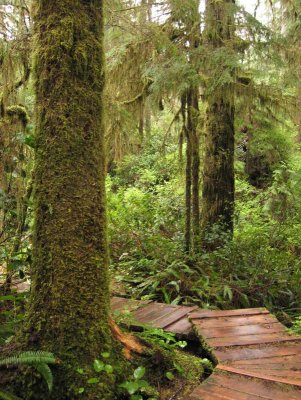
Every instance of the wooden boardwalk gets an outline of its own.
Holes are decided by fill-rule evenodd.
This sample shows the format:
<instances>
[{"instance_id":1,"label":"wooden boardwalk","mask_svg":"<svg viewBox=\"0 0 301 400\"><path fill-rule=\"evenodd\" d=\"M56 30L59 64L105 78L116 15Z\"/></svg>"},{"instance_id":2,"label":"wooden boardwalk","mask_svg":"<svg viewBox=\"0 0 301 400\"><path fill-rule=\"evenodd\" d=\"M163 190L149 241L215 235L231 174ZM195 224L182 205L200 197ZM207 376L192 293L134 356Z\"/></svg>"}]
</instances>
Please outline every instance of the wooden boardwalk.
<instances>
[{"instance_id":1,"label":"wooden boardwalk","mask_svg":"<svg viewBox=\"0 0 301 400\"><path fill-rule=\"evenodd\" d=\"M199 339L210 351L217 364L215 370L212 375L195 389L188 400L258 400L262 399L285 400L301 400L301 337L290 335L282 324L264 308L236 310L230 311L217 311L201 310L196 307L177 306L151 302L143 302L118 298L112 298L112 309L116 311L128 310L131 316L130 326L137 328L142 325L148 325L175 333L180 337L193 340Z\"/></svg>"}]
</instances>

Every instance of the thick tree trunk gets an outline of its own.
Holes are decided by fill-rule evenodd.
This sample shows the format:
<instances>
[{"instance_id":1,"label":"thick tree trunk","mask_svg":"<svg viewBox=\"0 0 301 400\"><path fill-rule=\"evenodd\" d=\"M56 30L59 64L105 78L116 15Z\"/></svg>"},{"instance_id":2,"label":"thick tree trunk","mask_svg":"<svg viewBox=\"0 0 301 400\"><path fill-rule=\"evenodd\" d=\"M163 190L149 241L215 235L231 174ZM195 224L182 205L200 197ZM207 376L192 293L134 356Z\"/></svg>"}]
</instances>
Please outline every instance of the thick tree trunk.
<instances>
[{"instance_id":1,"label":"thick tree trunk","mask_svg":"<svg viewBox=\"0 0 301 400\"><path fill-rule=\"evenodd\" d=\"M89 367L95 358L99 358L101 351L109 351L114 359L109 321L109 287L105 200L105 153L103 118L104 59L103 54L103 1L71 0L35 0L36 66L36 108L37 112L36 131L37 144L35 170L35 225L33 243L32 289L26 322L20 340L25 348L41 349L54 352L62 361L56 376L53 394L42 397L59 400L77 398L76 392L81 376L75 372L76 366ZM97 398L112 399L113 381L107 385L104 378L103 385L87 385L85 376L85 399Z\"/></svg>"},{"instance_id":2,"label":"thick tree trunk","mask_svg":"<svg viewBox=\"0 0 301 400\"><path fill-rule=\"evenodd\" d=\"M202 219L202 228L205 235L203 245L207 248L213 249L223 243L227 236L232 236L233 230L234 192L234 109L228 102L221 99L220 103L216 101L208 105L207 118L207 129L205 141L205 152L203 182Z\"/></svg>"},{"instance_id":3,"label":"thick tree trunk","mask_svg":"<svg viewBox=\"0 0 301 400\"><path fill-rule=\"evenodd\" d=\"M234 196L234 91L232 83L226 83L221 86L214 88L212 92L208 95L207 119L203 179L202 208L202 220L201 222L204 248L214 249L223 244L227 238L232 237L233 231ZM215 0L207 0L206 7L206 34L207 44L215 50L228 46L233 35L233 19L231 7L234 2L233 0L227 0L223 2L219 2ZM217 76L212 76L212 81L217 78Z\"/></svg>"}]
</instances>

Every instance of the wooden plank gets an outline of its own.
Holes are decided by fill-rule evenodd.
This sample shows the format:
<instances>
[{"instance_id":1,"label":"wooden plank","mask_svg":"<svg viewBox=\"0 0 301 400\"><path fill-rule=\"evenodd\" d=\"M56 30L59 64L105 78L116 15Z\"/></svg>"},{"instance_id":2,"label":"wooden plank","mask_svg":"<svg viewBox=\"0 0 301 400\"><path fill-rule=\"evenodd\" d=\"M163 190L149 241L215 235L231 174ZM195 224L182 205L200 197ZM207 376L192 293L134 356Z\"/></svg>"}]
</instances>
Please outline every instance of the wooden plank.
<instances>
[{"instance_id":1,"label":"wooden plank","mask_svg":"<svg viewBox=\"0 0 301 400\"><path fill-rule=\"evenodd\" d=\"M237 326L241 326L258 324L273 323L280 323L275 317L270 314L260 314L258 315L244 316L242 317L238 316L226 317L212 318L199 319L198 324L204 328L226 327Z\"/></svg>"},{"instance_id":2,"label":"wooden plank","mask_svg":"<svg viewBox=\"0 0 301 400\"><path fill-rule=\"evenodd\" d=\"M179 306L167 316L161 316L155 320L152 321L152 325L158 328L164 329L170 325L171 325L179 320L180 320L192 311L199 307L196 306L190 307L183 306Z\"/></svg>"},{"instance_id":3,"label":"wooden plank","mask_svg":"<svg viewBox=\"0 0 301 400\"><path fill-rule=\"evenodd\" d=\"M297 363L293 362L289 363L285 363L277 362L279 363L268 364L262 363L242 365L235 363L231 364L227 364L228 366L246 370L254 370L254 371L258 370L271 371L275 371L276 375L280 371L281 373L284 372L289 374L290 372L293 375L299 376L301 380L301 362Z\"/></svg>"},{"instance_id":4,"label":"wooden plank","mask_svg":"<svg viewBox=\"0 0 301 400\"><path fill-rule=\"evenodd\" d=\"M150 300L137 300L125 298L117 297L112 297L111 300L111 309L114 311L120 311L127 310L131 311L138 308L142 307L148 304L152 303L152 301Z\"/></svg>"},{"instance_id":5,"label":"wooden plank","mask_svg":"<svg viewBox=\"0 0 301 400\"><path fill-rule=\"evenodd\" d=\"M219 387L230 388L230 389L234 388L239 391L246 392L250 394L258 396L259 395L276 400L301 400L301 389L293 387L289 385L284 385L263 380L259 379L246 377L244 376L231 373L227 373L219 372L217 369L205 383L204 381L203 385L215 385Z\"/></svg>"},{"instance_id":6,"label":"wooden plank","mask_svg":"<svg viewBox=\"0 0 301 400\"><path fill-rule=\"evenodd\" d=\"M213 392L209 392L201 386L200 386L191 393L188 399L189 400L233 400L233 397L227 397L212 393Z\"/></svg>"},{"instance_id":7,"label":"wooden plank","mask_svg":"<svg viewBox=\"0 0 301 400\"><path fill-rule=\"evenodd\" d=\"M298 355L278 356L274 356L266 358L267 357L261 358L254 358L250 360L249 359L245 360L237 360L235 361L235 365L245 366L252 365L257 365L257 364L261 366L265 365L269 366L270 365L277 365L281 364L286 365L297 365L301 364L301 356L300 354Z\"/></svg>"},{"instance_id":8,"label":"wooden plank","mask_svg":"<svg viewBox=\"0 0 301 400\"><path fill-rule=\"evenodd\" d=\"M301 387L301 372L300 370L298 371L287 368L280 369L266 368L254 368L251 367L247 368L241 368L245 371L248 372L256 373L264 371L265 372L263 372L265 376L277 377L281 377L287 379L291 379L291 378L295 381L299 382ZM241 369L240 367L234 367L240 369Z\"/></svg>"},{"instance_id":9,"label":"wooden plank","mask_svg":"<svg viewBox=\"0 0 301 400\"><path fill-rule=\"evenodd\" d=\"M145 307L146 308L141 308L133 313L134 317L134 320L140 323L140 324L144 324L153 325L154 321L160 318L166 318L173 312L174 312L176 306L163 304L159 303L151 303L151 304Z\"/></svg>"},{"instance_id":10,"label":"wooden plank","mask_svg":"<svg viewBox=\"0 0 301 400\"><path fill-rule=\"evenodd\" d=\"M112 299L111 297L111 307L113 311L120 310L118 309L124 308L122 307L128 303L128 299L121 298L117 297L113 297Z\"/></svg>"},{"instance_id":11,"label":"wooden plank","mask_svg":"<svg viewBox=\"0 0 301 400\"><path fill-rule=\"evenodd\" d=\"M194 321L194 323L201 335L207 339L214 338L219 338L233 336L256 335L271 333L286 332L285 327L279 323L256 325L236 326L216 328L210 328L210 329L199 326L198 321Z\"/></svg>"},{"instance_id":12,"label":"wooden plank","mask_svg":"<svg viewBox=\"0 0 301 400\"><path fill-rule=\"evenodd\" d=\"M269 314L268 310L264 308L249 308L251 309L247 309L225 310L203 310L195 312L190 315L190 319L214 318L222 317L241 316L254 315Z\"/></svg>"},{"instance_id":13,"label":"wooden plank","mask_svg":"<svg viewBox=\"0 0 301 400\"><path fill-rule=\"evenodd\" d=\"M172 324L165 328L166 331L171 332L188 339L192 340L196 340L196 336L193 330L193 327L191 323L186 316L178 321Z\"/></svg>"},{"instance_id":14,"label":"wooden plank","mask_svg":"<svg viewBox=\"0 0 301 400\"><path fill-rule=\"evenodd\" d=\"M152 302L144 307L143 310L141 307L140 309L135 311L135 317L139 318L147 315L155 311L162 310L160 309L165 308L166 305L162 305L161 303Z\"/></svg>"},{"instance_id":15,"label":"wooden plank","mask_svg":"<svg viewBox=\"0 0 301 400\"><path fill-rule=\"evenodd\" d=\"M260 345L258 345L246 348L240 347L235 348L235 347L230 348L218 349L214 350L214 353L218 360L222 362L228 361L229 362L233 362L237 360L251 360L255 358L270 358L275 357L297 355L301 353L301 346L294 343L286 342L280 347L278 343L268 347L263 347Z\"/></svg>"},{"instance_id":16,"label":"wooden plank","mask_svg":"<svg viewBox=\"0 0 301 400\"><path fill-rule=\"evenodd\" d=\"M279 377L275 378L271 376L265 374L263 371L263 373L241 370L243 369L235 368L230 366L224 365L219 364L216 368L218 370L231 372L236 374L265 380L265 381L269 381L273 382L286 384L299 387L301 388L301 381L298 379L287 379Z\"/></svg>"},{"instance_id":17,"label":"wooden plank","mask_svg":"<svg viewBox=\"0 0 301 400\"><path fill-rule=\"evenodd\" d=\"M282 342L296 341L301 341L301 337L291 336L287 335L289 334L274 333L276 334L249 335L241 336L232 336L220 338L207 339L208 344L212 347L220 347L241 346L247 346L257 344L277 343Z\"/></svg>"},{"instance_id":18,"label":"wooden plank","mask_svg":"<svg viewBox=\"0 0 301 400\"><path fill-rule=\"evenodd\" d=\"M232 390L228 389L218 388L213 388L206 386L200 386L189 396L189 400L252 400L252 399L256 400L260 400L266 399L270 400L272 398L266 398L245 394Z\"/></svg>"},{"instance_id":19,"label":"wooden plank","mask_svg":"<svg viewBox=\"0 0 301 400\"><path fill-rule=\"evenodd\" d=\"M195 389L193 393L194 397L191 399L196 399L201 400L199 399L210 400L214 399L233 400L270 400L273 398L265 396L252 394L237 390L234 385L232 389L217 386L217 385L204 384Z\"/></svg>"}]
</instances>

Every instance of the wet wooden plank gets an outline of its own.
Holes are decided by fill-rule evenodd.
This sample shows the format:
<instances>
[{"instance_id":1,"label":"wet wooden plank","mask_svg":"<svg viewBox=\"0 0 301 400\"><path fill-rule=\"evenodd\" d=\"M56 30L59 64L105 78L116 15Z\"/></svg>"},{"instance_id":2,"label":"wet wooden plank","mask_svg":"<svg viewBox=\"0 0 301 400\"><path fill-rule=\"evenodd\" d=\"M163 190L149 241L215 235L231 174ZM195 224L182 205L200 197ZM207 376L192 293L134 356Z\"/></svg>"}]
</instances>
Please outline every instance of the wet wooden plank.
<instances>
[{"instance_id":1,"label":"wet wooden plank","mask_svg":"<svg viewBox=\"0 0 301 400\"><path fill-rule=\"evenodd\" d=\"M166 331L174 333L184 338L186 337L188 339L195 340L197 339L193 329L193 327L191 323L188 319L189 318L185 317L181 319L165 328Z\"/></svg>"},{"instance_id":2,"label":"wet wooden plank","mask_svg":"<svg viewBox=\"0 0 301 400\"><path fill-rule=\"evenodd\" d=\"M111 300L111 307L112 311L120 311L127 310L132 311L138 308L142 307L142 308L148 304L152 303L152 301L150 300L137 300L125 298L117 297L112 297Z\"/></svg>"},{"instance_id":3,"label":"wet wooden plank","mask_svg":"<svg viewBox=\"0 0 301 400\"><path fill-rule=\"evenodd\" d=\"M270 314L258 314L260 315L244 316L221 317L210 319L212 318L199 319L198 322L203 328L228 327L235 326L241 326L258 324L275 323L280 323L275 317Z\"/></svg>"},{"instance_id":4,"label":"wet wooden plank","mask_svg":"<svg viewBox=\"0 0 301 400\"><path fill-rule=\"evenodd\" d=\"M220 338L215 338L206 340L211 347L219 347L240 346L247 346L257 344L264 344L285 342L294 341L301 341L301 337L291 336L287 334L279 333L273 334L252 335L238 336L232 336Z\"/></svg>"},{"instance_id":5,"label":"wet wooden plank","mask_svg":"<svg viewBox=\"0 0 301 400\"><path fill-rule=\"evenodd\" d=\"M222 317L240 316L255 315L269 314L268 310L264 308L253 308L249 309L245 309L227 310L202 310L192 313L190 316L191 319L215 318Z\"/></svg>"},{"instance_id":6,"label":"wet wooden plank","mask_svg":"<svg viewBox=\"0 0 301 400\"><path fill-rule=\"evenodd\" d=\"M133 326L146 324L188 337L192 335L194 330L212 347L214 356L220 361L228 363L218 365L212 376L195 390L189 399L232 400L266 399L275 400L301 400L301 338L297 336L290 336L281 324L263 308L225 311L215 311L201 310L196 312L196 307L189 307L150 302L151 301L141 302L129 299L113 298L111 303L114 310L131 310L134 319Z\"/></svg>"},{"instance_id":7,"label":"wet wooden plank","mask_svg":"<svg viewBox=\"0 0 301 400\"><path fill-rule=\"evenodd\" d=\"M209 328L204 328L197 322L199 321L194 321L195 325L198 329L202 336L203 336L207 339L214 338L219 338L233 336L256 335L271 333L286 332L285 327L279 323L267 324L258 324L242 326L238 326Z\"/></svg>"},{"instance_id":8,"label":"wet wooden plank","mask_svg":"<svg viewBox=\"0 0 301 400\"><path fill-rule=\"evenodd\" d=\"M235 389L235 385L233 388L227 388L221 387L214 385L206 384L201 386L200 386L194 391L189 399L192 400L214 400L212 399L221 400L270 400L273 398L260 395L256 395L248 393L243 392Z\"/></svg>"},{"instance_id":9,"label":"wet wooden plank","mask_svg":"<svg viewBox=\"0 0 301 400\"><path fill-rule=\"evenodd\" d=\"M133 313L134 319L136 321L140 323L140 324L144 324L153 325L154 321L159 319L166 318L176 310L178 306L162 304L163 303L151 303L151 304L145 307L146 308L141 308Z\"/></svg>"},{"instance_id":10,"label":"wet wooden plank","mask_svg":"<svg viewBox=\"0 0 301 400\"><path fill-rule=\"evenodd\" d=\"M173 310L169 315L165 316L161 316L155 320L152 321L152 325L156 327L156 328L160 328L164 329L170 325L174 324L176 322L186 316L191 312L197 308L197 306L189 307L183 306L179 306Z\"/></svg>"},{"instance_id":11,"label":"wet wooden plank","mask_svg":"<svg viewBox=\"0 0 301 400\"><path fill-rule=\"evenodd\" d=\"M255 360L253 364L240 364L237 362L233 364L226 364L230 366L232 365L238 368L240 368L248 370L261 370L280 371L289 371L298 372L301 377L301 360L297 361L293 360L292 362L283 362L279 361L274 363L259 362Z\"/></svg>"},{"instance_id":12,"label":"wet wooden plank","mask_svg":"<svg viewBox=\"0 0 301 400\"><path fill-rule=\"evenodd\" d=\"M277 344L271 345L273 346L263 347L262 345L258 345L244 348L244 347L221 348L213 351L217 359L221 362L233 362L237 360L250 360L258 358L266 359L267 358L286 356L297 355L301 353L301 346L294 343L285 342L281 345Z\"/></svg>"},{"instance_id":13,"label":"wet wooden plank","mask_svg":"<svg viewBox=\"0 0 301 400\"><path fill-rule=\"evenodd\" d=\"M286 385L296 386L301 388L301 380L299 379L293 378L289 378L275 377L265 374L265 371L261 372L263 373L258 372L246 371L239 368L236 368L231 366L219 364L216 368L219 370L234 373L238 375L243 376L261 379L268 381L279 383L288 384Z\"/></svg>"},{"instance_id":14,"label":"wet wooden plank","mask_svg":"<svg viewBox=\"0 0 301 400\"><path fill-rule=\"evenodd\" d=\"M259 373L263 372L265 376L276 377L281 377L287 379L291 379L291 378L295 381L300 382L300 386L301 384L301 370L295 370L288 368L285 367L281 368L255 368L251 367L247 368L243 368L236 366L234 367L240 369L241 369L247 372L258 373Z\"/></svg>"},{"instance_id":15,"label":"wet wooden plank","mask_svg":"<svg viewBox=\"0 0 301 400\"><path fill-rule=\"evenodd\" d=\"M201 386L206 387L210 385L224 388L229 389L234 389L240 392L247 393L254 396L261 396L265 398L276 400L301 400L301 391L299 388L288 385L285 385L263 380L261 379L251 378L240 375L229 373L223 373L216 370L212 376L208 380L204 382Z\"/></svg>"},{"instance_id":16,"label":"wet wooden plank","mask_svg":"<svg viewBox=\"0 0 301 400\"><path fill-rule=\"evenodd\" d=\"M243 366L254 365L266 366L273 365L277 365L282 364L287 366L294 365L298 366L297 365L301 364L301 354L296 355L292 354L294 355L282 356L277 356L273 355L270 357L257 358L242 360L237 360L235 361L235 365Z\"/></svg>"}]
</instances>

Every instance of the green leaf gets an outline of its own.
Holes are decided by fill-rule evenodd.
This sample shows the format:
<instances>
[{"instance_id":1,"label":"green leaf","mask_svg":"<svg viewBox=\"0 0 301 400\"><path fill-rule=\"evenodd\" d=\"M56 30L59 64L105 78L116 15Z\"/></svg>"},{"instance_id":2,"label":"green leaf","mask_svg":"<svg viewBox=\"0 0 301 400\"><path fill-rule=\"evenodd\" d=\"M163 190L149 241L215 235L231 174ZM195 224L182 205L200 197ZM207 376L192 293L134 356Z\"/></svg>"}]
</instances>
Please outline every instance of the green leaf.
<instances>
[{"instance_id":1,"label":"green leaf","mask_svg":"<svg viewBox=\"0 0 301 400\"><path fill-rule=\"evenodd\" d=\"M108 352L105 352L101 353L101 356L106 359L108 359L110 357L110 353Z\"/></svg>"},{"instance_id":2,"label":"green leaf","mask_svg":"<svg viewBox=\"0 0 301 400\"><path fill-rule=\"evenodd\" d=\"M97 359L95 359L93 363L93 367L96 372L100 372L104 370L105 364L101 361Z\"/></svg>"},{"instance_id":3,"label":"green leaf","mask_svg":"<svg viewBox=\"0 0 301 400\"><path fill-rule=\"evenodd\" d=\"M121 387L127 390L127 391L130 395L134 394L138 391L140 387L138 383L136 382L128 381L123 383L119 386Z\"/></svg>"},{"instance_id":4,"label":"green leaf","mask_svg":"<svg viewBox=\"0 0 301 400\"><path fill-rule=\"evenodd\" d=\"M99 383L99 379L97 378L92 378L88 379L87 383L90 384L95 384Z\"/></svg>"},{"instance_id":5,"label":"green leaf","mask_svg":"<svg viewBox=\"0 0 301 400\"><path fill-rule=\"evenodd\" d=\"M141 379L145 374L145 370L146 372L145 368L140 366L141 367L139 367L134 371L134 375L135 379Z\"/></svg>"},{"instance_id":6,"label":"green leaf","mask_svg":"<svg viewBox=\"0 0 301 400\"><path fill-rule=\"evenodd\" d=\"M166 378L171 381L174 380L174 374L171 372L167 372L166 374Z\"/></svg>"},{"instance_id":7,"label":"green leaf","mask_svg":"<svg viewBox=\"0 0 301 400\"><path fill-rule=\"evenodd\" d=\"M84 393L85 389L85 388L82 387L78 389L78 394L80 394Z\"/></svg>"},{"instance_id":8,"label":"green leaf","mask_svg":"<svg viewBox=\"0 0 301 400\"><path fill-rule=\"evenodd\" d=\"M0 391L0 399L3 400L22 400L22 399L8 392Z\"/></svg>"},{"instance_id":9,"label":"green leaf","mask_svg":"<svg viewBox=\"0 0 301 400\"><path fill-rule=\"evenodd\" d=\"M112 374L114 369L113 368L111 365L108 364L104 366L106 367L104 368L105 370L108 374Z\"/></svg>"},{"instance_id":10,"label":"green leaf","mask_svg":"<svg viewBox=\"0 0 301 400\"><path fill-rule=\"evenodd\" d=\"M130 400L143 400L143 397L140 395L132 395L130 398Z\"/></svg>"},{"instance_id":11,"label":"green leaf","mask_svg":"<svg viewBox=\"0 0 301 400\"><path fill-rule=\"evenodd\" d=\"M137 380L136 382L141 390L141 388L145 388L149 387L149 383L147 381L143 380Z\"/></svg>"},{"instance_id":12,"label":"green leaf","mask_svg":"<svg viewBox=\"0 0 301 400\"><path fill-rule=\"evenodd\" d=\"M53 377L52 372L48 365L44 363L34 363L33 365L35 368L45 380L47 384L50 393L52 391L53 385Z\"/></svg>"},{"instance_id":13,"label":"green leaf","mask_svg":"<svg viewBox=\"0 0 301 400\"><path fill-rule=\"evenodd\" d=\"M84 375L84 370L81 368L79 368L75 371L82 375L83 373Z\"/></svg>"},{"instance_id":14,"label":"green leaf","mask_svg":"<svg viewBox=\"0 0 301 400\"><path fill-rule=\"evenodd\" d=\"M13 356L0 359L0 366L5 365L16 365L33 364L40 363L51 364L55 364L56 360L55 356L51 353L42 351L27 351L29 352L25 352L19 353Z\"/></svg>"}]
</instances>

